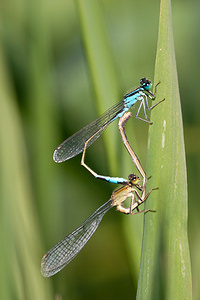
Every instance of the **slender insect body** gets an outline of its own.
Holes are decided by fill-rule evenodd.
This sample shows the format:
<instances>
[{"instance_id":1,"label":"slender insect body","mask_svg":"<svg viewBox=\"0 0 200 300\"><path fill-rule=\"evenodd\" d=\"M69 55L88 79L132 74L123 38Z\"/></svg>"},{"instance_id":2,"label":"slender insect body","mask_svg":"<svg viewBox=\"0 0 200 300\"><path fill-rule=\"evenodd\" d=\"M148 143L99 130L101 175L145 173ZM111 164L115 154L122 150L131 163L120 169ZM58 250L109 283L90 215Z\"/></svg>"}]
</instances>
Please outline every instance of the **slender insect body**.
<instances>
[{"instance_id":1,"label":"slender insect body","mask_svg":"<svg viewBox=\"0 0 200 300\"><path fill-rule=\"evenodd\" d=\"M154 108L158 104L164 100L164 99L156 103L154 106L150 107L148 106L147 97L151 99L156 98L156 92L158 83L155 88L154 95L150 90L152 86L151 81L143 77L140 81L141 85L137 88L124 96L122 100L109 109L98 118L94 121L84 127L67 139L62 143L58 146L54 152L53 157L54 161L58 163L63 162L85 151L85 149L91 145L96 139L100 137L106 127L117 118L121 118L136 102L141 101L136 113L136 118L144 121L150 124L152 124L147 117L146 110L150 110ZM144 119L139 117L138 117L141 107L141 103L144 110ZM87 147L84 145L87 144Z\"/></svg>"}]
</instances>

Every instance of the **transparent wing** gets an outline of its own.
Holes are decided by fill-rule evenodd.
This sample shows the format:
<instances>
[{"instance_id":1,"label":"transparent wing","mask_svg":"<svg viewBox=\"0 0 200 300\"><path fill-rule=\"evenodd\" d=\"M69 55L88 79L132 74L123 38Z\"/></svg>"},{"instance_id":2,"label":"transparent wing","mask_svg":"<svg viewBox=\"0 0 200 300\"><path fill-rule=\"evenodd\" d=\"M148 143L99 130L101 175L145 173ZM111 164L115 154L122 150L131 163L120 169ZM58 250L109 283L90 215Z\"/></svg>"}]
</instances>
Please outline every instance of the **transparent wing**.
<instances>
[{"instance_id":1,"label":"transparent wing","mask_svg":"<svg viewBox=\"0 0 200 300\"><path fill-rule=\"evenodd\" d=\"M111 200L109 200L101 206L79 227L67 236L56 245L52 248L43 256L41 264L41 272L44 277L49 277L57 273L69 263L79 252L85 245L94 233L98 227L103 217L108 210L112 207Z\"/></svg>"},{"instance_id":2,"label":"transparent wing","mask_svg":"<svg viewBox=\"0 0 200 300\"><path fill-rule=\"evenodd\" d=\"M54 152L53 158L55 162L59 163L69 159L77 155L82 152L83 152L85 142L91 137L94 135L94 136L90 141L87 146L88 147L101 135L103 131L113 120L117 118L119 113L123 110L124 104L123 100L109 109L97 119L86 126L67 139L61 144L60 144ZM97 133L96 135L94 134Z\"/></svg>"}]
</instances>

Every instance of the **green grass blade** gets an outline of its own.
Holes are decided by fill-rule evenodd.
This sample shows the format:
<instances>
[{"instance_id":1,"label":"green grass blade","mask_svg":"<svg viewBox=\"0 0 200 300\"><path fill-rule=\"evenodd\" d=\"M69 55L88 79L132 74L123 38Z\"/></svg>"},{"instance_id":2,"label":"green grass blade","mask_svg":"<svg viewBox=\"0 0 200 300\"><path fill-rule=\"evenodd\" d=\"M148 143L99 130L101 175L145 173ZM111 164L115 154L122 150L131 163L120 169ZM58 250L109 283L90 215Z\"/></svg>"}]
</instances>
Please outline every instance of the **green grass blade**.
<instances>
[{"instance_id":1,"label":"green grass blade","mask_svg":"<svg viewBox=\"0 0 200 300\"><path fill-rule=\"evenodd\" d=\"M0 163L1 167L0 176L1 177L0 184L0 238L1 242L0 253L1 260L0 277L0 299L52 299L50 291L49 284L44 282L40 273L41 242L39 239L39 232L30 186L30 181L24 139L22 132L22 128L18 109L16 105L12 87L9 82L3 58L0 52L0 94L1 101L0 118L1 122L0 127L0 140L1 148Z\"/></svg>"},{"instance_id":2,"label":"green grass blade","mask_svg":"<svg viewBox=\"0 0 200 300\"><path fill-rule=\"evenodd\" d=\"M147 160L147 173L153 175L151 182L151 186L155 187L159 186L159 191L154 192L151 196L151 201L147 201L146 208L152 208L158 211L154 214L148 213L145 218L143 245L139 279L138 286L137 299L192 299L191 271L189 249L187 231L187 183L185 153L182 118L179 92L175 56L172 25L171 4L171 0L162 0L160 10L160 18L155 77L155 82L161 81L159 88L158 98L166 97L166 101L152 112L152 120L154 123L150 129L149 134L149 146Z\"/></svg>"}]
</instances>

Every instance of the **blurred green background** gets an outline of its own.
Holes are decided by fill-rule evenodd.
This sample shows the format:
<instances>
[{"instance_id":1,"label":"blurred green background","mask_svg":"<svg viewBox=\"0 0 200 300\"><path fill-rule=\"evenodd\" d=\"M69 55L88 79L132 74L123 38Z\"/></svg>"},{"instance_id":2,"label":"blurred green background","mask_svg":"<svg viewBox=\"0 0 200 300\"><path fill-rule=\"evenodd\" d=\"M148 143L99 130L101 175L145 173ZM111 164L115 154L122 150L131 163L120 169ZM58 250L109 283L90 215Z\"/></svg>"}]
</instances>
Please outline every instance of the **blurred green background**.
<instances>
[{"instance_id":1,"label":"blurred green background","mask_svg":"<svg viewBox=\"0 0 200 300\"><path fill-rule=\"evenodd\" d=\"M0 66L0 123L0 177L0 232L1 244L0 293L1 299L79 299L126 299L135 298L137 283L142 233L142 215L134 216L138 225L134 242L135 252L135 264L129 260L131 248L127 233L128 227L124 220L133 217L121 215L113 210L107 214L95 235L84 249L69 266L52 278L44 279L40 273L40 261L45 252L84 221L95 209L108 200L115 186L94 179L80 164L80 156L61 164L54 163L52 157L54 149L66 138L91 121L112 105L118 102L126 91L138 86L140 78L144 76L153 80L158 31L159 1L150 1L142 2L127 0L121 2L101 0L97 10L109 47L110 58L101 69L110 71L112 65L114 81L118 83L112 99L109 85L105 86L104 93L109 96L103 106L98 103L94 69L89 60L89 51L85 45L84 26L79 1L48 1L18 0L14 1L1 1L0 18L1 25ZM200 112L198 84L198 72L200 43L199 34L199 1L180 1L172 2L175 46L183 116L186 151L189 197L189 220L188 225L192 267L194 299L200 299L199 275L200 261L199 209L198 186L200 179ZM130 160L121 143L116 121L87 152L86 161L94 170L101 174L127 177L130 172L135 171ZM132 118L126 128L143 165L145 164L148 125ZM104 138L112 137L113 159L109 160L109 148L104 143ZM94 32L98 32L98 28L94 28Z\"/></svg>"}]
</instances>

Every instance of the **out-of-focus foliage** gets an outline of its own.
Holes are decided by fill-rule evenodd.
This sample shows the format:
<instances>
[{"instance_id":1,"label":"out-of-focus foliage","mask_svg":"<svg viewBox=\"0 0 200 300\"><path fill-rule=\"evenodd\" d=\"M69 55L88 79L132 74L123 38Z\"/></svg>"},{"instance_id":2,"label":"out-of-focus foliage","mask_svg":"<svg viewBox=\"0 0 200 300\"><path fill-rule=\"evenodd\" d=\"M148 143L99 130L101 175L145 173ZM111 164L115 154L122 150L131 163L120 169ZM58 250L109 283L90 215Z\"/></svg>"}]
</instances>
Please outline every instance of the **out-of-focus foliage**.
<instances>
[{"instance_id":1,"label":"out-of-focus foliage","mask_svg":"<svg viewBox=\"0 0 200 300\"><path fill-rule=\"evenodd\" d=\"M83 222L94 210L109 198L114 186L94 179L87 171L80 166L80 156L62 164L55 164L52 159L53 150L67 137L97 117L100 113L119 101L126 91L138 85L140 78L145 76L153 80L158 31L159 11L159 1L138 2L129 0L121 1L94 1L99 3L96 13L102 22L101 28L94 27L94 32L104 32L110 58L108 67L112 68L117 84L116 95L107 99L107 103L100 107L95 82L95 75L92 71L91 62L87 59L89 50L85 47L80 7L78 1L48 1L18 0L14 2L3 0L1 4L0 15L1 40L0 49L0 118L1 122L0 143L1 180L0 185L0 234L1 240L0 299L53 299L62 295L63 299L124 299L135 298L141 249L142 227L143 216L122 216L113 210L106 215L98 231L85 248L70 265L51 279L44 279L40 273L40 261L43 254L53 245ZM200 239L198 234L200 205L197 193L197 188L200 177L200 132L198 74L200 40L199 39L199 2L192 2L177 1L172 4L175 47L185 136L189 197L189 236L192 266L194 299L199 299ZM109 144L104 149L104 141L101 137L87 152L86 159L89 165L100 174L120 176L126 176L134 170L127 153L122 147L116 121L104 135L108 141L109 134L118 139L112 143L116 158L110 163ZM144 167L147 145L147 125L133 118L127 125L128 135ZM130 220L135 219L135 238L127 239L128 228L124 218ZM105 85L104 95L110 95L110 86ZM130 258L133 240L135 262ZM106 71L107 63L101 67ZM111 174L115 171L120 174Z\"/></svg>"}]
</instances>

